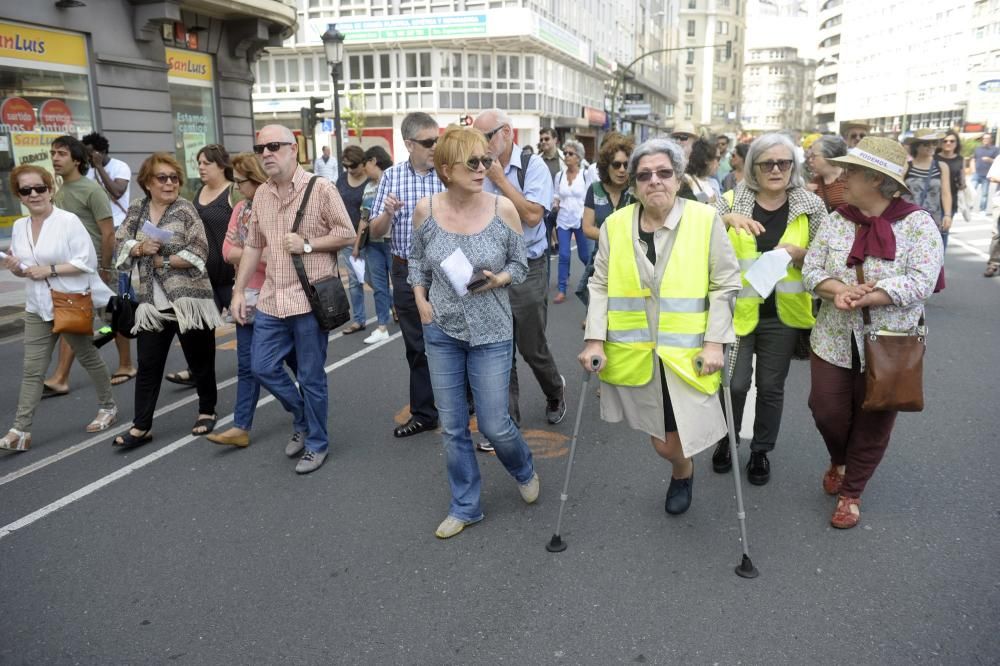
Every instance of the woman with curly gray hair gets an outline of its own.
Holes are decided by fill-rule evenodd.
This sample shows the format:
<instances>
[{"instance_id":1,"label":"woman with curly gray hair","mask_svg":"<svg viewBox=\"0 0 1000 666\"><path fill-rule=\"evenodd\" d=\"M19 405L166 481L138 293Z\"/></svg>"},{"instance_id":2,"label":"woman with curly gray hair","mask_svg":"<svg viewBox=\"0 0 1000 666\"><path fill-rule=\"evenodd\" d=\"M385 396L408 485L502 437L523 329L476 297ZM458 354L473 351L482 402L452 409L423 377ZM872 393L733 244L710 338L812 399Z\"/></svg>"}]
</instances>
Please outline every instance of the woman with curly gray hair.
<instances>
[{"instance_id":1,"label":"woman with curly gray hair","mask_svg":"<svg viewBox=\"0 0 1000 666\"><path fill-rule=\"evenodd\" d=\"M590 299L584 348L577 358L588 371L601 372L601 418L610 422L627 421L632 428L649 434L654 451L673 465L665 505L668 514L684 514L692 500L693 467L691 457L710 446L728 432L718 394L723 362L723 344L734 341L731 300L739 290L739 267L719 216L713 206L677 197L686 161L681 146L669 139L651 139L640 145L630 156L629 171L638 201L610 214L601 227L594 273L589 282Z\"/></svg>"},{"instance_id":2,"label":"woman with curly gray hair","mask_svg":"<svg viewBox=\"0 0 1000 666\"><path fill-rule=\"evenodd\" d=\"M795 159L795 146L786 135L774 133L761 136L752 143L747 155L743 182L716 202L744 275L735 310L734 329L740 340L731 386L736 432L740 431L743 412L755 364L757 393L756 412L750 458L747 468L750 484L763 485L769 481L770 465L767 455L775 446L781 421L785 381L801 332L812 328L814 323L812 299L803 287L801 269L810 242L818 229L829 218L823 201L805 188L800 166ZM762 254L777 249L785 249L791 258L785 274L770 294L759 295L746 280L745 273ZM732 463L727 439L721 438L713 455L713 469L720 474L729 471Z\"/></svg>"}]
</instances>

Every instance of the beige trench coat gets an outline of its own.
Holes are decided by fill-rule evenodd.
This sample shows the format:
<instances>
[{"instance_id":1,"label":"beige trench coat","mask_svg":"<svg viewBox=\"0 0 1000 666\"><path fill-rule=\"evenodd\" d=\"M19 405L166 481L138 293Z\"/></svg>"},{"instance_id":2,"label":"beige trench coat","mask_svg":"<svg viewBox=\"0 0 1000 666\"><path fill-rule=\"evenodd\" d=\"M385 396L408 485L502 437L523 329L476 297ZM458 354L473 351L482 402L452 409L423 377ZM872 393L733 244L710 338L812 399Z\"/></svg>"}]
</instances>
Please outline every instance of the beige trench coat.
<instances>
[{"instance_id":1,"label":"beige trench coat","mask_svg":"<svg viewBox=\"0 0 1000 666\"><path fill-rule=\"evenodd\" d=\"M707 395L690 386L658 361L659 370L664 373L685 457L690 457L711 446L728 433L719 395ZM735 343L732 317L732 305L741 286L739 265L721 219L716 214L710 242L709 313L705 342ZM662 440L665 436L662 394L658 375L654 373L652 381L643 386L633 387L612 385L602 382L601 395L601 418L609 422L627 421L631 427ZM656 340L659 317L659 285L671 254L684 207L695 203L678 197L663 227L654 234L657 262L655 268L649 261L639 240L638 231L640 206L635 206L632 223L635 256L643 286L650 288L653 296L646 299L646 312L652 338ZM585 336L586 340L607 340L607 305L608 248L607 225L601 227L599 248L594 264L595 271L589 282L590 301ZM659 358L651 354L651 364Z\"/></svg>"}]
</instances>

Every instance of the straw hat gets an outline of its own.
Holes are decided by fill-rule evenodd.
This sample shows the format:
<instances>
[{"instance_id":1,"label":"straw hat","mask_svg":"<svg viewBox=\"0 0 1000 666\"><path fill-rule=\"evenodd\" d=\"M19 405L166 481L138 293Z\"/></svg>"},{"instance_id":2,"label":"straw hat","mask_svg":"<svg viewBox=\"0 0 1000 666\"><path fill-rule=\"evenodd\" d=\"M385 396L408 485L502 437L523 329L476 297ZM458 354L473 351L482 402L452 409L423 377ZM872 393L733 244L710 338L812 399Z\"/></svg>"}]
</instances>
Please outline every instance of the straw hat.
<instances>
[{"instance_id":1,"label":"straw hat","mask_svg":"<svg viewBox=\"0 0 1000 666\"><path fill-rule=\"evenodd\" d=\"M853 128L864 129L862 130L869 131L872 127L867 123L860 121L846 121L842 123L843 130L847 130Z\"/></svg>"},{"instance_id":2,"label":"straw hat","mask_svg":"<svg viewBox=\"0 0 1000 666\"><path fill-rule=\"evenodd\" d=\"M676 124L670 133L671 136L679 134L685 134L697 138L701 136L700 133L693 123L686 121L681 121Z\"/></svg>"},{"instance_id":3,"label":"straw hat","mask_svg":"<svg viewBox=\"0 0 1000 666\"><path fill-rule=\"evenodd\" d=\"M870 136L861 139L857 146L848 150L848 154L842 157L828 159L828 162L834 163L840 166L852 166L866 168L891 178L909 192L903 177L908 161L908 154L904 147L896 141L888 138Z\"/></svg>"},{"instance_id":4,"label":"straw hat","mask_svg":"<svg viewBox=\"0 0 1000 666\"><path fill-rule=\"evenodd\" d=\"M938 130L926 129L918 129L910 136L903 141L908 145L914 142L928 142L939 141L943 139L945 135Z\"/></svg>"}]
</instances>

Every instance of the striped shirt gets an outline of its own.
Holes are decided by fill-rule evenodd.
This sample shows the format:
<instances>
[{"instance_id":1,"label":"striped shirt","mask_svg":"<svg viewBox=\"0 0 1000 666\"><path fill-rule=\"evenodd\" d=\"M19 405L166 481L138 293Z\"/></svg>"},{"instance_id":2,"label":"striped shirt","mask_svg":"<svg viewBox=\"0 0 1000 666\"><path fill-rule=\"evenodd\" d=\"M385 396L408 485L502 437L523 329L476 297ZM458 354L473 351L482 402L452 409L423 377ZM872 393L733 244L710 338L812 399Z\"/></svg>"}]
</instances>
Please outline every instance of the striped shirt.
<instances>
[{"instance_id":1,"label":"striped shirt","mask_svg":"<svg viewBox=\"0 0 1000 666\"><path fill-rule=\"evenodd\" d=\"M290 254L283 249L284 236L291 232L297 211L311 175L298 166L293 176L291 193L283 195L271 180L258 188L253 200L246 245L255 248L269 248L265 279L256 308L268 315L283 318L311 312L311 307L297 275ZM347 212L334 184L323 178L318 178L312 190L298 234L311 241L328 236L346 238L353 238L355 233ZM302 255L307 278L312 282L334 274L336 264L335 253L315 252Z\"/></svg>"},{"instance_id":2,"label":"striped shirt","mask_svg":"<svg viewBox=\"0 0 1000 666\"><path fill-rule=\"evenodd\" d=\"M402 202L402 206L391 220L391 232L390 253L404 259L408 259L410 251L412 235L412 217L415 206L420 199L446 190L433 168L424 175L417 174L408 160L392 167L383 172L371 211L371 219L378 217L384 210L385 197L391 193Z\"/></svg>"}]
</instances>

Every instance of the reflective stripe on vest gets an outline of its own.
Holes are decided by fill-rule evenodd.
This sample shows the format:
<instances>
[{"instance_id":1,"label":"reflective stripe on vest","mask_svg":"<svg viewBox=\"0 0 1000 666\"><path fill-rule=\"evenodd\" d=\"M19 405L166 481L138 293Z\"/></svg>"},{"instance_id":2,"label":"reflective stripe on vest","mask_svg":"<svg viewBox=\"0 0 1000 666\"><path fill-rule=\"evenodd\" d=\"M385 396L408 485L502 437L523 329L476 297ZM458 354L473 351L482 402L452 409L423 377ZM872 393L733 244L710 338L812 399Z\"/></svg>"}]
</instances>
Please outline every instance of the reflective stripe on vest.
<instances>
[{"instance_id":1,"label":"reflective stripe on vest","mask_svg":"<svg viewBox=\"0 0 1000 666\"><path fill-rule=\"evenodd\" d=\"M653 379L653 358L659 357L663 364L691 386L707 394L716 393L721 382L720 373L700 377L695 368L695 358L701 353L708 316L709 256L712 224L715 217L715 208L686 200L683 214L677 228L673 247L659 287L658 309L659 314L654 345L646 312L650 290L643 287L639 275L634 238L636 231L638 207L634 205L624 208L608 217L605 222L609 242L608 281L608 334L604 348L608 360L600 378L607 383L628 386L643 386Z\"/></svg>"}]
</instances>

